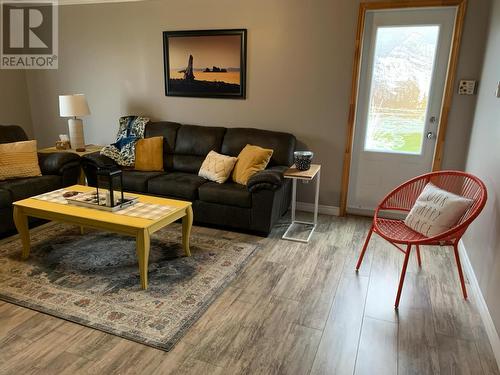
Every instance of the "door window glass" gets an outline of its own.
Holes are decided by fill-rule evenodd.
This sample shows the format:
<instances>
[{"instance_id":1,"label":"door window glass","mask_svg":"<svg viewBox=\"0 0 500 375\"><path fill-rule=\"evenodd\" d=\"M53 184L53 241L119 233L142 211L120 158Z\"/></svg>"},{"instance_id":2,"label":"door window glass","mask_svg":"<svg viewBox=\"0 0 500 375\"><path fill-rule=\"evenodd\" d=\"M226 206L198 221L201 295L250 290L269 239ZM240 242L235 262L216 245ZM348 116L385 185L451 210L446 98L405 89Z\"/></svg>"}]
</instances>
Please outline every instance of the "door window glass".
<instances>
[{"instance_id":1,"label":"door window glass","mask_svg":"<svg viewBox=\"0 0 500 375\"><path fill-rule=\"evenodd\" d=\"M427 26L379 27L376 34L371 87L367 120L367 128L364 147L366 151L386 152L412 154L421 154L424 136L428 103L435 57L438 44L439 26Z\"/></svg>"}]
</instances>

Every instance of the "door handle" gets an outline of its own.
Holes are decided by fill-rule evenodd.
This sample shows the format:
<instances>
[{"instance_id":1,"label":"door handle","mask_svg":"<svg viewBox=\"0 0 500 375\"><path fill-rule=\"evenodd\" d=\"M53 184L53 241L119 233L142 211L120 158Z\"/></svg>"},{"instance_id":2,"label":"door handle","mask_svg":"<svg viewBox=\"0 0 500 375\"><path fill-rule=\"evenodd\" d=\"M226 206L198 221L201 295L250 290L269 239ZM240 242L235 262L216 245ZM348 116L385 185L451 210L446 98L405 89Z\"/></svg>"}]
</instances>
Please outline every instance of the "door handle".
<instances>
[{"instance_id":1,"label":"door handle","mask_svg":"<svg viewBox=\"0 0 500 375\"><path fill-rule=\"evenodd\" d=\"M426 138L430 140L433 139L435 139L436 138L434 132L430 131L426 134Z\"/></svg>"}]
</instances>

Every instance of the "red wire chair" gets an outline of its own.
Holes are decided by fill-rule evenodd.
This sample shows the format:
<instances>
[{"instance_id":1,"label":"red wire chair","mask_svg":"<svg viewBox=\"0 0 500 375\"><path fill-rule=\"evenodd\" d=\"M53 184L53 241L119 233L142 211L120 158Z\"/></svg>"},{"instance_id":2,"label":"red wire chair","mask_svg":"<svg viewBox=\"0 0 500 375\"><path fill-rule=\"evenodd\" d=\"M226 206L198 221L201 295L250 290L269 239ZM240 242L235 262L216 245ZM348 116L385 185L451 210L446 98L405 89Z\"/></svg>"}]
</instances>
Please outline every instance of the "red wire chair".
<instances>
[{"instance_id":1,"label":"red wire chair","mask_svg":"<svg viewBox=\"0 0 500 375\"><path fill-rule=\"evenodd\" d=\"M405 254L398 290L395 302L395 308L398 308L407 267L412 247L415 246L418 264L421 268L420 245L453 246L455 258L464 298L467 299L467 293L458 250L458 243L472 221L480 214L487 200L487 191L483 182L473 175L457 171L438 171L416 177L408 181L391 191L381 202L375 211L373 222L356 265L356 272L360 267L371 237L372 233L375 232ZM473 200L472 204L453 228L435 236L427 237L407 227L402 220L379 217L384 211L409 212L425 186L430 182L442 189L466 198ZM405 249L397 245L407 245Z\"/></svg>"}]
</instances>

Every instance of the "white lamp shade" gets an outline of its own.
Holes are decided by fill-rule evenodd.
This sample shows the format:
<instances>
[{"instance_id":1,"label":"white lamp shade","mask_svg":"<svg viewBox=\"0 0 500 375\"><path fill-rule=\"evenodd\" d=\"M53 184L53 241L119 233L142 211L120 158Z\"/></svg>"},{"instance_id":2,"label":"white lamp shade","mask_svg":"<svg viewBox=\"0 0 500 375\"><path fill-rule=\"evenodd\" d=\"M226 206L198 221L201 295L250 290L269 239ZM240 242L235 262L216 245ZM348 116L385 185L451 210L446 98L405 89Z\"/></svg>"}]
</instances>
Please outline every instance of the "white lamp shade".
<instances>
[{"instance_id":1,"label":"white lamp shade","mask_svg":"<svg viewBox=\"0 0 500 375\"><path fill-rule=\"evenodd\" d=\"M60 117L79 117L89 115L90 111L84 94L76 94L72 95L59 95L59 101Z\"/></svg>"}]
</instances>

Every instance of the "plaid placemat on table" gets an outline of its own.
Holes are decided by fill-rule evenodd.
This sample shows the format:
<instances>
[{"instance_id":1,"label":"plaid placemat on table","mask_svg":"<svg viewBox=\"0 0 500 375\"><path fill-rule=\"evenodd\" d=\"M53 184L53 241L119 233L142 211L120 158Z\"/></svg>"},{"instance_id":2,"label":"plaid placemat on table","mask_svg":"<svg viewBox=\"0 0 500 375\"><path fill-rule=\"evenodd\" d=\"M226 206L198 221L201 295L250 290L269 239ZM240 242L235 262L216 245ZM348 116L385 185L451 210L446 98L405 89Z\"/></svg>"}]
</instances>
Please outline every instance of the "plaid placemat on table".
<instances>
[{"instance_id":1,"label":"plaid placemat on table","mask_svg":"<svg viewBox=\"0 0 500 375\"><path fill-rule=\"evenodd\" d=\"M66 199L62 195L67 191L63 189L59 189L50 192L41 194L36 196L34 196L31 198L62 204L68 204Z\"/></svg>"},{"instance_id":2,"label":"plaid placemat on table","mask_svg":"<svg viewBox=\"0 0 500 375\"><path fill-rule=\"evenodd\" d=\"M123 209L113 212L116 214L149 219L154 220L158 219L168 214L176 209L176 207L138 202L133 205Z\"/></svg>"},{"instance_id":3,"label":"plaid placemat on table","mask_svg":"<svg viewBox=\"0 0 500 375\"><path fill-rule=\"evenodd\" d=\"M138 202L124 209L112 212L118 215L123 215L154 220L158 219L168 214L176 209L176 207L170 206ZM42 194L33 197L31 198L62 204L68 204L67 200L62 195L67 191L63 189L59 189L54 191Z\"/></svg>"}]
</instances>

